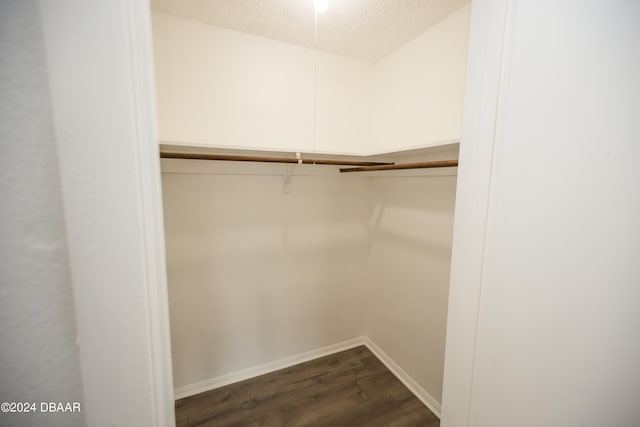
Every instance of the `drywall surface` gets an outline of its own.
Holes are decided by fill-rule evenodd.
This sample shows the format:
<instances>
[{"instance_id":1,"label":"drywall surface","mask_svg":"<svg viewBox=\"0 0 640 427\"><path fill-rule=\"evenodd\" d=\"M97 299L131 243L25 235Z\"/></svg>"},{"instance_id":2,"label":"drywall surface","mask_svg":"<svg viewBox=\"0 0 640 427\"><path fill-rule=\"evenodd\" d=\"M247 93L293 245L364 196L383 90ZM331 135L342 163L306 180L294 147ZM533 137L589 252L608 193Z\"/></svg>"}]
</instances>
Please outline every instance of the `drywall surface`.
<instances>
[{"instance_id":1,"label":"drywall surface","mask_svg":"<svg viewBox=\"0 0 640 427\"><path fill-rule=\"evenodd\" d=\"M408 43L375 64L373 83L372 127L372 151L394 150L404 147L439 145L447 141L459 141L461 129L470 14L470 4L468 4Z\"/></svg>"},{"instance_id":2,"label":"drywall surface","mask_svg":"<svg viewBox=\"0 0 640 427\"><path fill-rule=\"evenodd\" d=\"M157 12L152 13L157 86L160 141L165 143L191 145L365 154L421 146L439 145L459 141L460 135L469 27L470 5L466 5L416 38L375 64L229 30Z\"/></svg>"},{"instance_id":3,"label":"drywall surface","mask_svg":"<svg viewBox=\"0 0 640 427\"><path fill-rule=\"evenodd\" d=\"M461 161L475 162L467 153L474 151L474 144L493 146L489 203L478 322L470 416L452 423L445 409L444 427L528 427L544 425L552 427L639 426L640 412L636 396L640 395L640 312L637 305L640 300L640 190L640 170L636 165L640 154L640 87L637 77L640 73L640 3L631 1L541 2L518 2L509 9L499 107L493 140L463 139L461 146ZM455 245L462 245L475 230L456 230ZM466 224L481 211L460 210L455 213ZM461 190L475 177L460 173ZM454 288L466 285L452 279L452 294L464 299ZM455 269L465 270L475 266L454 261ZM492 6L505 7L507 2L492 2ZM473 86L481 93L485 86ZM473 195L461 191L470 201ZM452 302L452 308L466 305ZM463 319L462 312L452 318Z\"/></svg>"},{"instance_id":4,"label":"drywall surface","mask_svg":"<svg viewBox=\"0 0 640 427\"><path fill-rule=\"evenodd\" d=\"M160 140L164 142L227 147L261 148L305 151L360 152L368 142L371 64L361 61L233 31L153 11L153 27ZM316 74L318 96L316 101Z\"/></svg>"},{"instance_id":5,"label":"drywall surface","mask_svg":"<svg viewBox=\"0 0 640 427\"><path fill-rule=\"evenodd\" d=\"M369 182L367 178L336 176L293 176L289 195L283 192L283 174L287 166L278 164L243 164L224 162L202 162L167 160L162 163L172 341L175 385L180 387L330 345L364 335L364 299L369 234L367 230ZM168 173L168 166L182 162L194 168L192 173ZM305 165L296 167L296 175L322 166Z\"/></svg>"},{"instance_id":6,"label":"drywall surface","mask_svg":"<svg viewBox=\"0 0 640 427\"><path fill-rule=\"evenodd\" d=\"M320 152L337 153L366 153L370 151L372 126L371 107L372 99L373 65L362 61L321 52L316 52L316 117L315 121L316 143L315 149Z\"/></svg>"},{"instance_id":7,"label":"drywall surface","mask_svg":"<svg viewBox=\"0 0 640 427\"><path fill-rule=\"evenodd\" d=\"M369 222L372 238L369 261L366 315L366 335L398 364L437 402L441 402L445 338L456 178L455 174L447 176L417 177L372 177L372 209Z\"/></svg>"},{"instance_id":8,"label":"drywall surface","mask_svg":"<svg viewBox=\"0 0 640 427\"><path fill-rule=\"evenodd\" d=\"M31 413L4 413L0 414L1 425L57 426L81 426L86 424L84 412L59 414L41 413L41 402L77 402L83 405L79 358L76 343L76 326L59 175L42 32L37 2L33 1L2 2L0 9L0 98L0 225L0 343L0 402L36 402L36 411Z\"/></svg>"}]
</instances>

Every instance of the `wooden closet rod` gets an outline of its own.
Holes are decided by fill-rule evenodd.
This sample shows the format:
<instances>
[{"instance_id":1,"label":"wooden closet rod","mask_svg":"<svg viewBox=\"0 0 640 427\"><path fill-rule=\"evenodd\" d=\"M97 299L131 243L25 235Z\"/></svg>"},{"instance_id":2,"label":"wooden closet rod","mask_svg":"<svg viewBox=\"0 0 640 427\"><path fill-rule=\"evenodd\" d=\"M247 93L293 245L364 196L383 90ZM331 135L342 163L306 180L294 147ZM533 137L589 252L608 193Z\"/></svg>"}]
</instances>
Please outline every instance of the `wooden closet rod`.
<instances>
[{"instance_id":1,"label":"wooden closet rod","mask_svg":"<svg viewBox=\"0 0 640 427\"><path fill-rule=\"evenodd\" d=\"M160 158L184 159L205 160L237 161L252 162L284 163L297 164L300 159L302 164L331 165L367 166L387 166L394 165L394 163L356 161L346 160L320 159L303 158L299 159L295 158L275 157L252 156L238 155L206 154L167 152L160 152Z\"/></svg>"},{"instance_id":2,"label":"wooden closet rod","mask_svg":"<svg viewBox=\"0 0 640 427\"><path fill-rule=\"evenodd\" d=\"M445 160L443 161L420 162L401 164L377 165L348 168L341 168L339 172L360 172L371 171L390 170L411 169L430 168L453 167L458 167L458 160Z\"/></svg>"}]
</instances>

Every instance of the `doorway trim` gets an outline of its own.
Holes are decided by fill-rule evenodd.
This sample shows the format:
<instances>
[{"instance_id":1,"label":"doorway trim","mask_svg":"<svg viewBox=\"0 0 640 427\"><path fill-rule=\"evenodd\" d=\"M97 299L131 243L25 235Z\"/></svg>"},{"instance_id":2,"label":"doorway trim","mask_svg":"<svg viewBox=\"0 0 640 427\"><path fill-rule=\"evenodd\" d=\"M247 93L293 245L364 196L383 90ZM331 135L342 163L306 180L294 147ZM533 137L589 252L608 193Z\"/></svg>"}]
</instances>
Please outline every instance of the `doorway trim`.
<instances>
[{"instance_id":1,"label":"doorway trim","mask_svg":"<svg viewBox=\"0 0 640 427\"><path fill-rule=\"evenodd\" d=\"M495 145L498 138L501 100L504 96L502 89L508 59L506 54L512 28L510 20L511 0L472 0L472 6L462 133L461 138L457 187L448 311L442 408L442 427L467 427L473 425L473 392L477 343L482 319L482 293L484 278L484 266L491 207Z\"/></svg>"},{"instance_id":2,"label":"doorway trim","mask_svg":"<svg viewBox=\"0 0 640 427\"><path fill-rule=\"evenodd\" d=\"M126 0L102 2L87 2L83 0L61 0L54 2L38 2L47 61L47 70L62 191L77 331L77 343L83 392L82 410L88 425L175 426L175 421L165 257L159 150L156 126L154 75L149 3L145 0Z\"/></svg>"}]
</instances>

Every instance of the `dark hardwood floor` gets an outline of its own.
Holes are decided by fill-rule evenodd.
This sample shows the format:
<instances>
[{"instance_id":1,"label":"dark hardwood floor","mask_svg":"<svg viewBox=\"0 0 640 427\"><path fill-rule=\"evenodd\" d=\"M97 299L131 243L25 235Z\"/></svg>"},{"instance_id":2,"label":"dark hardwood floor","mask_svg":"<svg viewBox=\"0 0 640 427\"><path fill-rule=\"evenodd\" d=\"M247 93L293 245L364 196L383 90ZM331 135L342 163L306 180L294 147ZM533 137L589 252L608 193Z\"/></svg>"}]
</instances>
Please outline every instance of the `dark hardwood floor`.
<instances>
[{"instance_id":1,"label":"dark hardwood floor","mask_svg":"<svg viewBox=\"0 0 640 427\"><path fill-rule=\"evenodd\" d=\"M378 426L401 427L419 426L424 427L439 427L439 419L426 408L365 346L356 348L240 382L176 401L176 419L178 427L209 426L266 427L289 426L332 426L343 427L360 426L373 427Z\"/></svg>"}]
</instances>

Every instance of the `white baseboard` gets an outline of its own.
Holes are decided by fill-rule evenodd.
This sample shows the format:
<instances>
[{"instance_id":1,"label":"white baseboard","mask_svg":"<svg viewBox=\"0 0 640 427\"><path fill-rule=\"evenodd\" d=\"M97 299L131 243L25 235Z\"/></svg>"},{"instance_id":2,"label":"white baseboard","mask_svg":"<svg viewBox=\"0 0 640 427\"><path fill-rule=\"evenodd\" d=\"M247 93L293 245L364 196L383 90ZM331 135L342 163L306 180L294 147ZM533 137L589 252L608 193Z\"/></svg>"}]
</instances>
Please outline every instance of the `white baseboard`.
<instances>
[{"instance_id":1,"label":"white baseboard","mask_svg":"<svg viewBox=\"0 0 640 427\"><path fill-rule=\"evenodd\" d=\"M370 339L365 336L364 339L364 343L367 347L413 394L439 418L441 417L441 404L435 399L425 390L408 374L401 368L379 347Z\"/></svg>"},{"instance_id":2,"label":"white baseboard","mask_svg":"<svg viewBox=\"0 0 640 427\"><path fill-rule=\"evenodd\" d=\"M372 340L365 336L361 336L346 341L285 358L275 361L227 374L177 388L174 393L176 400L211 390L254 377L282 369L359 346L364 345L424 404L440 419L441 404L427 392L410 376L402 369L383 351Z\"/></svg>"},{"instance_id":3,"label":"white baseboard","mask_svg":"<svg viewBox=\"0 0 640 427\"><path fill-rule=\"evenodd\" d=\"M258 376L312 360L360 346L365 344L365 337L357 337L352 339L278 360L238 371L176 388L174 394L176 400L190 396Z\"/></svg>"}]
</instances>

